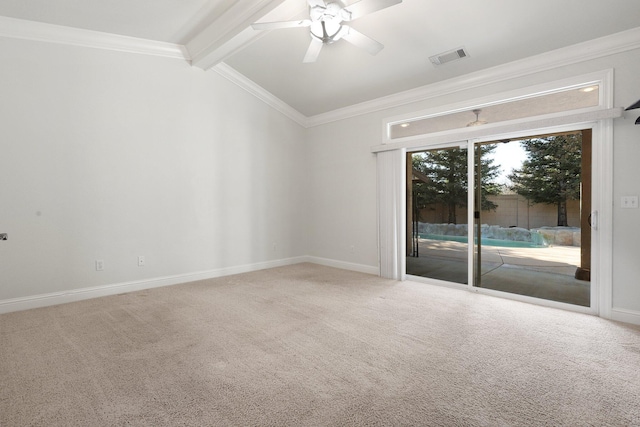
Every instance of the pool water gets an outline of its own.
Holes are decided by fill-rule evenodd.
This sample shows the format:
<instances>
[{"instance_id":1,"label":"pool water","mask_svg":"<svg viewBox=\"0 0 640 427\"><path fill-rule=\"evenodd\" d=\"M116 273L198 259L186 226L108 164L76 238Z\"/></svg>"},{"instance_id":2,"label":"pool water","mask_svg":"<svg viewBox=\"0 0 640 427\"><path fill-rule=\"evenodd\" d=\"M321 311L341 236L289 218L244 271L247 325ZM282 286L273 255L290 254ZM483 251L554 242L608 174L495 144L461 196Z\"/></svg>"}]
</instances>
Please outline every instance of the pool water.
<instances>
[{"instance_id":1,"label":"pool water","mask_svg":"<svg viewBox=\"0 0 640 427\"><path fill-rule=\"evenodd\" d=\"M481 240L481 244L487 246L505 247L524 248L543 248L548 247L545 245L541 245L529 242L521 241L504 240L483 238ZM426 239L444 241L452 241L464 243L468 243L468 237L466 236L437 235L426 234L419 234L419 238Z\"/></svg>"}]
</instances>

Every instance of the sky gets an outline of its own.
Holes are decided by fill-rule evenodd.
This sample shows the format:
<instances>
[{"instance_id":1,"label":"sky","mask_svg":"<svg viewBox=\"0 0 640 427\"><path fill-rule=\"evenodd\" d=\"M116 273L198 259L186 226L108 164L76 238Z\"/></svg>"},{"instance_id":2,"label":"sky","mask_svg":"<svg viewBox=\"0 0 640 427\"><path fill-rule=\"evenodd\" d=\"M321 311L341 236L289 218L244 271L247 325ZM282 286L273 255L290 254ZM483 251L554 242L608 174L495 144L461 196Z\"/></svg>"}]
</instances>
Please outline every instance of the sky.
<instances>
[{"instance_id":1,"label":"sky","mask_svg":"<svg viewBox=\"0 0 640 427\"><path fill-rule=\"evenodd\" d=\"M510 181L506 177L511 174L512 170L520 167L526 158L526 153L519 141L512 141L508 143L501 143L497 144L497 149L492 153L495 160L494 164L499 165L501 169L501 175L497 178L497 182L503 184L510 184Z\"/></svg>"}]
</instances>

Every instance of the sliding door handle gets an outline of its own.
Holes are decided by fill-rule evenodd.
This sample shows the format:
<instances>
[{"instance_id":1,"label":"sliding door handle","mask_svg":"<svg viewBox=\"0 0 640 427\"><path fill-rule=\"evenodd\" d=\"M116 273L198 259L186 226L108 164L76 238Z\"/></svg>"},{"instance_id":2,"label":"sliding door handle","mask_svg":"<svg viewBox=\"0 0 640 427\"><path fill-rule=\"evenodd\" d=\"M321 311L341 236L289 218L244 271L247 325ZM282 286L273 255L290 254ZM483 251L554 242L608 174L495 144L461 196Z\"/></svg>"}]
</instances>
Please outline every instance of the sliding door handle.
<instances>
[{"instance_id":1,"label":"sliding door handle","mask_svg":"<svg viewBox=\"0 0 640 427\"><path fill-rule=\"evenodd\" d=\"M590 227L594 230L597 230L598 228L598 211L592 211L589 216L588 219L588 223Z\"/></svg>"}]
</instances>

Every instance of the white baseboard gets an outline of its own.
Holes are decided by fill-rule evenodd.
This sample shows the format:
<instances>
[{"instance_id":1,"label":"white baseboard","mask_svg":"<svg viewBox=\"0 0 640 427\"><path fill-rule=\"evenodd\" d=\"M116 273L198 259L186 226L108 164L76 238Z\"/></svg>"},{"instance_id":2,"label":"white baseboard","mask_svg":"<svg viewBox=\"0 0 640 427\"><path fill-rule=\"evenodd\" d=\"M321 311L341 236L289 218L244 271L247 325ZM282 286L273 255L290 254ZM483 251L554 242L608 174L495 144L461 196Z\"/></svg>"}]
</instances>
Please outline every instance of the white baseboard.
<instances>
[{"instance_id":1,"label":"white baseboard","mask_svg":"<svg viewBox=\"0 0 640 427\"><path fill-rule=\"evenodd\" d=\"M307 262L306 256L291 258L205 271L120 283L101 286L83 288L4 300L0 300L0 314L67 303L105 296L185 283L266 269Z\"/></svg>"},{"instance_id":2,"label":"white baseboard","mask_svg":"<svg viewBox=\"0 0 640 427\"><path fill-rule=\"evenodd\" d=\"M380 273L379 267L346 262L337 260L318 257L312 256L305 256L305 262L308 262L321 265L347 270L365 273L375 275L379 275Z\"/></svg>"},{"instance_id":3,"label":"white baseboard","mask_svg":"<svg viewBox=\"0 0 640 427\"><path fill-rule=\"evenodd\" d=\"M0 300L0 314L68 303L99 297L107 296L136 291L220 277L307 262L370 274L379 275L378 267L363 265L310 256L302 256L251 264L224 268L141 280L100 286L83 288L4 300Z\"/></svg>"},{"instance_id":4,"label":"white baseboard","mask_svg":"<svg viewBox=\"0 0 640 427\"><path fill-rule=\"evenodd\" d=\"M611 312L611 320L634 324L636 325L640 325L640 311L637 311L619 308L614 307Z\"/></svg>"},{"instance_id":5,"label":"white baseboard","mask_svg":"<svg viewBox=\"0 0 640 427\"><path fill-rule=\"evenodd\" d=\"M0 300L0 314L31 309L67 303L105 296L185 283L199 280L203 280L255 271L307 262L325 266L375 275L379 275L379 267L359 264L312 256L301 256L252 264L229 267L219 269L183 274L108 285L84 288L4 300ZM617 308L613 308L611 312L611 320L640 325L640 311Z\"/></svg>"}]
</instances>

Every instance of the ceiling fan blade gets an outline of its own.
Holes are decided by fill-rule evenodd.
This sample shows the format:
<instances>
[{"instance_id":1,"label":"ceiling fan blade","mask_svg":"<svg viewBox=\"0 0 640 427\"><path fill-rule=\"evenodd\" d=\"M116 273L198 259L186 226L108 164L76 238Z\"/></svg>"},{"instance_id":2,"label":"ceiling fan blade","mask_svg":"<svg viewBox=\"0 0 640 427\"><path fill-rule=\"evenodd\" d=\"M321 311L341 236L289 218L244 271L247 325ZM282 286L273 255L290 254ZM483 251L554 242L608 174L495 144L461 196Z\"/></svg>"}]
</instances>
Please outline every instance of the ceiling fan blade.
<instances>
[{"instance_id":1,"label":"ceiling fan blade","mask_svg":"<svg viewBox=\"0 0 640 427\"><path fill-rule=\"evenodd\" d=\"M312 38L311 42L304 58L303 63L311 63L316 61L323 46L323 43L319 40Z\"/></svg>"},{"instance_id":2,"label":"ceiling fan blade","mask_svg":"<svg viewBox=\"0 0 640 427\"><path fill-rule=\"evenodd\" d=\"M352 44L367 51L372 55L375 55L381 51L384 47L384 45L369 37L357 31L350 27L347 27L348 31L342 38Z\"/></svg>"},{"instance_id":3,"label":"ceiling fan blade","mask_svg":"<svg viewBox=\"0 0 640 427\"><path fill-rule=\"evenodd\" d=\"M311 25L311 21L307 19L304 20L294 21L268 22L266 23L256 23L250 24L254 30L271 30L276 29L291 28L308 27Z\"/></svg>"},{"instance_id":4,"label":"ceiling fan blade","mask_svg":"<svg viewBox=\"0 0 640 427\"><path fill-rule=\"evenodd\" d=\"M350 19L347 20L354 20L363 16L386 8L402 2L402 0L361 0L349 6L344 8L344 9L351 14Z\"/></svg>"}]
</instances>

